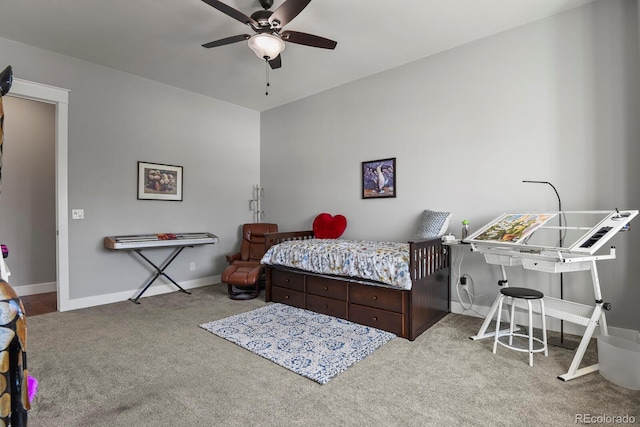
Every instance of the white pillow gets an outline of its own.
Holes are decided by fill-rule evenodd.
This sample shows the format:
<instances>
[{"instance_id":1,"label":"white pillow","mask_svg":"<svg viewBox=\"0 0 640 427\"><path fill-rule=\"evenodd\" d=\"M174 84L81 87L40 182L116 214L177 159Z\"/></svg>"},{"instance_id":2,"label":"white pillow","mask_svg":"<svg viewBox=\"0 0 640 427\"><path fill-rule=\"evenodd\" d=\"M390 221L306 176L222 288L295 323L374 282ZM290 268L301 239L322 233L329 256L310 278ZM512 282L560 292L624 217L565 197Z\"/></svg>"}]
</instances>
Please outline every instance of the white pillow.
<instances>
[{"instance_id":1,"label":"white pillow","mask_svg":"<svg viewBox=\"0 0 640 427\"><path fill-rule=\"evenodd\" d=\"M433 238L439 237L445 234L448 228L451 217L451 212L444 212L432 211L427 209L423 213L419 224L417 228L415 237L418 239Z\"/></svg>"}]
</instances>

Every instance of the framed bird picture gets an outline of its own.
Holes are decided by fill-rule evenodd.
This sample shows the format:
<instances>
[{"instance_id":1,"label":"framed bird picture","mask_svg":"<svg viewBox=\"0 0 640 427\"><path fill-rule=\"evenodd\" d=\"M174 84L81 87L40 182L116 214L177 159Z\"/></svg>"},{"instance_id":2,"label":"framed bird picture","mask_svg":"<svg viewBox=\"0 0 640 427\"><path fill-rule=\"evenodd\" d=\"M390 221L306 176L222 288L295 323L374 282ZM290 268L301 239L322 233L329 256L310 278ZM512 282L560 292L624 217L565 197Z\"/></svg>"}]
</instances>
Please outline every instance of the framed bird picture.
<instances>
[{"instance_id":1,"label":"framed bird picture","mask_svg":"<svg viewBox=\"0 0 640 427\"><path fill-rule=\"evenodd\" d=\"M378 160L362 162L362 199L383 198L392 198L396 197L396 158Z\"/></svg>"}]
</instances>

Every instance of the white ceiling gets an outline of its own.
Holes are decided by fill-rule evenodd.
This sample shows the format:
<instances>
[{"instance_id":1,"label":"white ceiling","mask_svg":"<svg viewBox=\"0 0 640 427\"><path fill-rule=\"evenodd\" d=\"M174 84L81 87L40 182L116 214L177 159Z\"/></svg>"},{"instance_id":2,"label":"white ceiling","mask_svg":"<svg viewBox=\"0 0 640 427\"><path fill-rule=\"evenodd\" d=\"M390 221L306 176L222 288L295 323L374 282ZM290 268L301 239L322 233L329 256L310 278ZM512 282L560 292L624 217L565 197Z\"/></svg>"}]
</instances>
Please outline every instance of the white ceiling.
<instances>
[{"instance_id":1,"label":"white ceiling","mask_svg":"<svg viewBox=\"0 0 640 427\"><path fill-rule=\"evenodd\" d=\"M266 66L243 42L210 49L202 48L202 44L225 37L252 32L250 28L198 0L0 0L0 37L56 52L202 94L259 111L263 111L469 42L520 25L593 1L586 0L314 0L284 29L306 32L335 40L339 43L334 51L288 43L282 55L282 68L270 71L271 88L265 97ZM261 8L257 0L221 0L247 15ZM284 0L275 0L272 11L282 4ZM19 69L13 72L19 78Z\"/></svg>"}]
</instances>

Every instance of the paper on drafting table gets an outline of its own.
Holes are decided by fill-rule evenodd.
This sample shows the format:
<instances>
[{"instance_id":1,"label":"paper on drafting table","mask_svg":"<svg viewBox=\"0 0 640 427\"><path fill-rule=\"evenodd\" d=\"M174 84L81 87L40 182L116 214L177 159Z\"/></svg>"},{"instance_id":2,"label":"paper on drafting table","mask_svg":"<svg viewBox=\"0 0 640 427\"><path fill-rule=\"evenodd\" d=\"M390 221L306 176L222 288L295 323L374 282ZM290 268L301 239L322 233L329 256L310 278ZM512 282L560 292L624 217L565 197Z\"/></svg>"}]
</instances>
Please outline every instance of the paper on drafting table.
<instances>
[{"instance_id":1,"label":"paper on drafting table","mask_svg":"<svg viewBox=\"0 0 640 427\"><path fill-rule=\"evenodd\" d=\"M548 221L558 214L552 213L547 214L506 214L492 224L485 230L478 235L474 236L474 240L502 242L505 243L521 243L535 231Z\"/></svg>"}]
</instances>

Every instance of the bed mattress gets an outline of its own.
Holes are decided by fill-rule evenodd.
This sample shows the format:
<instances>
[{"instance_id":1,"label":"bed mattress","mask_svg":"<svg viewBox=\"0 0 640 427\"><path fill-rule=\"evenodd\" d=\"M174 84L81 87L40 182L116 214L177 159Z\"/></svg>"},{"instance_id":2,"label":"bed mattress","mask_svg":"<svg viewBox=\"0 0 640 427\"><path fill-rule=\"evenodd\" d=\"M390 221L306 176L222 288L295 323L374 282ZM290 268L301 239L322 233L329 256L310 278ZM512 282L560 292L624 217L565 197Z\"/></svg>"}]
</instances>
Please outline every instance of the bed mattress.
<instances>
[{"instance_id":1,"label":"bed mattress","mask_svg":"<svg viewBox=\"0 0 640 427\"><path fill-rule=\"evenodd\" d=\"M335 239L308 239L285 241L269 248L261 260L261 264L285 266L315 273L363 279L378 282L396 288L410 290L412 285L411 277L409 271L409 243Z\"/></svg>"}]
</instances>

